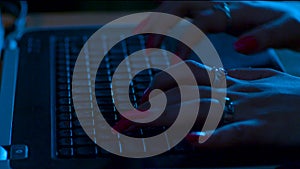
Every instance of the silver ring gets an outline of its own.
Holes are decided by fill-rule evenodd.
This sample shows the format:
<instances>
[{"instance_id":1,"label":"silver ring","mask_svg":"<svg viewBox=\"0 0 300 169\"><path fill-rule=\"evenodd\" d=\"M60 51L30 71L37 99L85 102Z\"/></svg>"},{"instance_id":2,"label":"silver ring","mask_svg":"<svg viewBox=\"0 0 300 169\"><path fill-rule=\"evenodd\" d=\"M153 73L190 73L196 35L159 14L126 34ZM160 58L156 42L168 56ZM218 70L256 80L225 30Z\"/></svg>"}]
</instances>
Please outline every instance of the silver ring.
<instances>
[{"instance_id":1,"label":"silver ring","mask_svg":"<svg viewBox=\"0 0 300 169\"><path fill-rule=\"evenodd\" d=\"M226 80L227 72L224 68L217 68L213 67L211 71L212 71L213 75L212 87L222 87L221 85L223 84L222 81ZM225 87L224 85L223 87Z\"/></svg>"},{"instance_id":2,"label":"silver ring","mask_svg":"<svg viewBox=\"0 0 300 169\"><path fill-rule=\"evenodd\" d=\"M226 97L225 100L225 104L223 114L222 121L222 125L225 125L233 122L234 120L235 111L233 101L228 97Z\"/></svg>"},{"instance_id":3,"label":"silver ring","mask_svg":"<svg viewBox=\"0 0 300 169\"><path fill-rule=\"evenodd\" d=\"M227 28L231 27L232 23L232 18L231 11L229 7L229 4L225 2L221 2L223 3L217 3L213 5L212 9L215 11L219 11L223 12L226 16L227 20Z\"/></svg>"}]
</instances>

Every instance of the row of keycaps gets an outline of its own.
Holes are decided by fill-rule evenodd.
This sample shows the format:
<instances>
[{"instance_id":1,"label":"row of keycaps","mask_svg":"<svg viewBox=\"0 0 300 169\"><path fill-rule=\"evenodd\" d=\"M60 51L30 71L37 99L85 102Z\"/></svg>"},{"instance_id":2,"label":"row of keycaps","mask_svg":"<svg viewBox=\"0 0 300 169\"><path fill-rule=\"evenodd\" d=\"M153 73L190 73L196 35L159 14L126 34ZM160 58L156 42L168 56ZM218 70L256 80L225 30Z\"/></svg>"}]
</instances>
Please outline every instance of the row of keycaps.
<instances>
[{"instance_id":1,"label":"row of keycaps","mask_svg":"<svg viewBox=\"0 0 300 169\"><path fill-rule=\"evenodd\" d=\"M59 105L57 109L58 114L57 115L59 122L57 126L59 130L57 134L58 139L58 143L59 148L58 152L60 156L64 156L83 155L83 154L90 155L98 153L94 148L93 143L86 135L82 129L80 124L75 114L70 93L70 86L71 80L70 75L72 74L67 75L66 70L72 71L76 60L73 58L68 58L68 65L66 65L67 59L59 57L57 59L57 105ZM95 93L98 98L97 99L101 112L105 114L110 114L116 122L119 118L115 114L116 112L114 106L112 102L110 88L111 77L107 76L110 74L109 71L114 71L118 65L120 61L114 61L110 60L107 64L100 64L100 71L97 72L97 76L95 82ZM151 78L145 78L141 77L150 74L144 72L134 79L135 82L143 83L145 85L139 84L129 90L129 93L132 97L135 90L139 90L140 96L141 96L143 91L147 86ZM120 51L122 50L113 50L109 53L114 54L121 54ZM90 114L86 112L86 118L92 118ZM136 98L131 100L137 101ZM58 52L62 52L61 48ZM65 66L70 66L68 68ZM111 119L106 119L109 121Z\"/></svg>"}]
</instances>

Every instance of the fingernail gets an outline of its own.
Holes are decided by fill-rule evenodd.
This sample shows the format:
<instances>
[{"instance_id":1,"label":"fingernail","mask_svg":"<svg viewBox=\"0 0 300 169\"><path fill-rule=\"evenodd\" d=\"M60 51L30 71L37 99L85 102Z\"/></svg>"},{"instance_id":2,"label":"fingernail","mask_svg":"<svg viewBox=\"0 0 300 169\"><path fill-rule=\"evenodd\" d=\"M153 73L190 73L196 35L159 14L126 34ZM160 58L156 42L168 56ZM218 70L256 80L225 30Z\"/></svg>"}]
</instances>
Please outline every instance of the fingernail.
<instances>
[{"instance_id":1,"label":"fingernail","mask_svg":"<svg viewBox=\"0 0 300 169\"><path fill-rule=\"evenodd\" d=\"M141 99L140 100L140 104L141 104L145 103L148 99L150 92L151 91L150 88L147 88L144 92L144 93Z\"/></svg>"},{"instance_id":2,"label":"fingernail","mask_svg":"<svg viewBox=\"0 0 300 169\"><path fill-rule=\"evenodd\" d=\"M259 47L258 44L257 39L253 36L248 36L241 38L236 42L234 44L234 49L239 52L241 53L248 54L252 53L254 51Z\"/></svg>"},{"instance_id":3,"label":"fingernail","mask_svg":"<svg viewBox=\"0 0 300 169\"><path fill-rule=\"evenodd\" d=\"M142 20L139 24L133 31L134 34L137 34L138 33L148 24L149 18L145 18L147 19Z\"/></svg>"},{"instance_id":4,"label":"fingernail","mask_svg":"<svg viewBox=\"0 0 300 169\"><path fill-rule=\"evenodd\" d=\"M122 120L121 120L114 125L113 128L112 132L115 133L117 131L121 132L125 130L131 125L129 120L124 119Z\"/></svg>"},{"instance_id":5,"label":"fingernail","mask_svg":"<svg viewBox=\"0 0 300 169\"><path fill-rule=\"evenodd\" d=\"M198 142L199 138L199 135L195 134L189 134L184 138L191 143L198 143L199 141Z\"/></svg>"},{"instance_id":6,"label":"fingernail","mask_svg":"<svg viewBox=\"0 0 300 169\"><path fill-rule=\"evenodd\" d=\"M151 48L153 46L154 40L154 36L153 35L149 35L145 44L146 49L147 48Z\"/></svg>"}]
</instances>

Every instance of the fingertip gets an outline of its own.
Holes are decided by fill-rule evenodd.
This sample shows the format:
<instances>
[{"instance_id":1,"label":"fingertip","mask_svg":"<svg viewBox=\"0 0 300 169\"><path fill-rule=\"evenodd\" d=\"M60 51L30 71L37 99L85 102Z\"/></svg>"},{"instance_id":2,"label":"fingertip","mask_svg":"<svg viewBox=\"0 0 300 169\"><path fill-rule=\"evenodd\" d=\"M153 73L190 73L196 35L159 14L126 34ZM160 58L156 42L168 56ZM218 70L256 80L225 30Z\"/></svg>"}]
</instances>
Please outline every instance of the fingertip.
<instances>
[{"instance_id":1,"label":"fingertip","mask_svg":"<svg viewBox=\"0 0 300 169\"><path fill-rule=\"evenodd\" d=\"M156 34L153 34L149 35L146 41L145 46L147 48L156 48L160 46L163 40L163 35Z\"/></svg>"},{"instance_id":2,"label":"fingertip","mask_svg":"<svg viewBox=\"0 0 300 169\"><path fill-rule=\"evenodd\" d=\"M129 128L131 125L130 121L124 118L125 119L122 119L113 126L113 130L111 131L116 132L116 131L118 132L122 132Z\"/></svg>"},{"instance_id":3,"label":"fingertip","mask_svg":"<svg viewBox=\"0 0 300 169\"><path fill-rule=\"evenodd\" d=\"M194 144L194 143L198 143L199 137L200 136L194 133L189 133L185 138L188 142Z\"/></svg>"},{"instance_id":4,"label":"fingertip","mask_svg":"<svg viewBox=\"0 0 300 169\"><path fill-rule=\"evenodd\" d=\"M247 55L255 52L259 49L259 46L258 41L256 37L252 35L247 35L249 36L245 36L238 39L233 45L234 49L238 52L240 53L247 54Z\"/></svg>"}]
</instances>

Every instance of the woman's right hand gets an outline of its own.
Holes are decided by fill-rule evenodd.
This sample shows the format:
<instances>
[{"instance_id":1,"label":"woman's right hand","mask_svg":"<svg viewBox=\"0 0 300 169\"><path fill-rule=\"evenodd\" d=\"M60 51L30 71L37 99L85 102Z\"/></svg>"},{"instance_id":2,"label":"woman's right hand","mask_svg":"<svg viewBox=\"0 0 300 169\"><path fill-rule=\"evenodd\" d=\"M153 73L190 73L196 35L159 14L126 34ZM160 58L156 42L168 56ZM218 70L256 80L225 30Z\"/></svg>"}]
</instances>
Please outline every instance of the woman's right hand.
<instances>
[{"instance_id":1,"label":"woman's right hand","mask_svg":"<svg viewBox=\"0 0 300 169\"><path fill-rule=\"evenodd\" d=\"M234 45L234 47L239 53L249 54L261 51L269 47L278 48L300 49L300 3L294 2L264 2L266 1L253 2L249 1L245 2L230 2L229 5L231 16L231 22L229 23L225 13L219 10L213 10L213 6L218 2L204 1L206 2L176 2L163 2L157 10L157 12L169 13L181 17L188 17L192 19L192 23L199 27L204 32L208 33L227 32L233 34L239 33L239 38ZM147 31L156 29L156 25L163 25L165 33L166 32L178 23L168 23L162 18L154 17L150 15L136 28L137 32L139 30ZM160 36L153 36L147 40L146 46L151 47L158 47L162 39ZM196 37L188 33L184 33L181 39L191 39ZM184 60L187 52L178 50L178 52ZM192 40L196 42L198 40Z\"/></svg>"}]
</instances>

